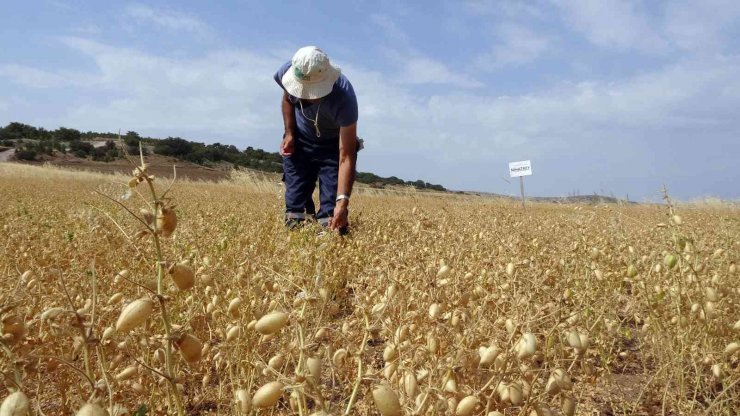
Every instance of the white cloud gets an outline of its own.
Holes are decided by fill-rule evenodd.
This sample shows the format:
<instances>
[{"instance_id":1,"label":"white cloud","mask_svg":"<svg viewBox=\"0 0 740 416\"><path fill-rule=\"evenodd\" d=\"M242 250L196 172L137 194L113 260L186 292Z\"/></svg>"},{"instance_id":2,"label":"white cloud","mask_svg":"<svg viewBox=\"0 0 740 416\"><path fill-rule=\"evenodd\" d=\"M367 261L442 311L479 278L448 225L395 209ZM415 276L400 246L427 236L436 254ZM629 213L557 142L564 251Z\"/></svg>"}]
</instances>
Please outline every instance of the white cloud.
<instances>
[{"instance_id":1,"label":"white cloud","mask_svg":"<svg viewBox=\"0 0 740 416\"><path fill-rule=\"evenodd\" d=\"M669 2L666 7L666 14L665 33L672 41L682 49L697 53L714 53L722 51L725 41L724 30L733 25L737 27L737 22L740 15L740 2L733 0L707 0L699 2Z\"/></svg>"},{"instance_id":2,"label":"white cloud","mask_svg":"<svg viewBox=\"0 0 740 416\"><path fill-rule=\"evenodd\" d=\"M659 70L609 82L576 81L558 83L550 88L515 96L493 96L483 89L459 89L453 92L420 92L410 83L389 82L393 68L380 71L348 63L342 67L356 89L360 106L359 134L368 140L361 158L360 169L412 179L419 178L451 186L490 190L488 167L523 154L541 163L558 158L576 159L610 152L608 163L630 163L641 169L652 169L653 158L662 157L652 149L639 151L649 140L672 138L684 144L700 140L711 140L737 130L740 115L740 58L688 59ZM79 88L74 104L46 121L47 126L69 125L83 129L114 131L119 128L162 137L177 135L197 140L233 143L242 148L249 145L274 151L282 130L279 108L280 91L271 77L285 57L239 49L224 49L186 57L163 56L135 49L118 47L84 38L62 38L64 44L95 62L85 75L3 66L0 72L31 85L44 85L48 88L70 86ZM450 69L418 57L406 61L410 68L418 64L428 84L438 78L455 78ZM569 168L563 170L539 181L554 181ZM449 175L445 168L455 169L456 175ZM454 81L463 84L471 80L462 78Z\"/></svg>"},{"instance_id":3,"label":"white cloud","mask_svg":"<svg viewBox=\"0 0 740 416\"><path fill-rule=\"evenodd\" d=\"M392 19L384 15L373 15L370 20L380 28L393 45L384 49L386 55L398 68L398 73L394 78L395 82L410 85L445 85L463 88L477 88L484 85L471 76L438 60L425 55L410 45L409 39L405 32Z\"/></svg>"},{"instance_id":4,"label":"white cloud","mask_svg":"<svg viewBox=\"0 0 740 416\"><path fill-rule=\"evenodd\" d=\"M549 27L554 19L560 19L566 27L582 36L589 42L608 51L631 52L665 55L676 52L686 52L702 54L722 53L727 46L740 17L740 2L733 0L680 1L654 2L643 0L541 0L533 1L511 0L468 0L463 3L463 8L474 15L489 16L496 22L506 22L522 26L526 22L531 28L533 22Z\"/></svg>"},{"instance_id":5,"label":"white cloud","mask_svg":"<svg viewBox=\"0 0 740 416\"><path fill-rule=\"evenodd\" d=\"M16 83L33 88L51 88L78 85L85 82L85 77L79 74L60 72L53 72L15 64L5 64L0 66L0 77L4 77L9 79Z\"/></svg>"},{"instance_id":6,"label":"white cloud","mask_svg":"<svg viewBox=\"0 0 740 416\"><path fill-rule=\"evenodd\" d=\"M646 140L673 138L678 143L693 143L700 136L712 140L719 139L727 131L737 128L736 120L740 119L740 80L735 76L740 70L740 59L678 64L669 68L629 79L607 83L597 82L562 83L554 88L536 93L509 97L499 97L461 93L421 97L411 94L404 88L391 88L382 82L382 76L352 69L351 75L361 99L361 129L369 138L368 154L382 167L382 159L386 154L412 155L420 152L437 164L455 166L489 162L506 155L523 154L541 158L551 158L553 154L583 155L591 151L604 152L607 148L615 150L615 157L660 157L649 150L643 155L625 149L642 147ZM430 178L439 181L445 176L436 169Z\"/></svg>"},{"instance_id":7,"label":"white cloud","mask_svg":"<svg viewBox=\"0 0 740 416\"><path fill-rule=\"evenodd\" d=\"M638 1L634 0L623 1L619 0L552 0L561 10L567 23L575 30L583 34L591 43L604 48L613 48L623 51L636 51L648 53L663 53L669 50L669 43L665 40L656 26L646 14L645 10Z\"/></svg>"},{"instance_id":8,"label":"white cloud","mask_svg":"<svg viewBox=\"0 0 740 416\"><path fill-rule=\"evenodd\" d=\"M202 35L206 35L211 33L210 27L205 23L196 17L176 11L159 9L154 9L148 6L140 4L134 4L127 7L125 12L126 16L144 23L151 23L165 29L177 31L185 31Z\"/></svg>"},{"instance_id":9,"label":"white cloud","mask_svg":"<svg viewBox=\"0 0 740 416\"><path fill-rule=\"evenodd\" d=\"M53 123L75 125L87 129L109 131L120 128L162 135L190 135L194 139L260 137L273 130L279 120L279 88L272 79L272 75L284 61L271 56L265 56L238 49L214 51L192 58L158 56L133 49L117 47L82 38L69 37L61 39L64 44L93 59L96 71L88 75L85 81L75 84L82 88L88 85L94 88L96 99L85 100L58 117ZM64 78L57 75L56 80Z\"/></svg>"},{"instance_id":10,"label":"white cloud","mask_svg":"<svg viewBox=\"0 0 740 416\"><path fill-rule=\"evenodd\" d=\"M424 149L441 152L437 158L457 161L476 160L487 156L465 149L489 146L505 149L526 146L544 149L549 142L567 138L575 141L594 140L593 131L598 129L600 137L617 137L626 129L664 129L722 125L740 116L740 83L740 59L719 59L688 62L632 78L609 83L587 82L562 83L548 90L516 96L492 96L461 91L441 94L418 94L405 85L388 82L387 74L352 65L345 65L344 70L357 90L361 109L360 129L369 139L369 152L409 154ZM199 139L214 137L232 138L277 137L282 126L278 109L279 91L271 77L283 59L239 49L215 51L192 58L163 57L78 38L65 38L63 42L94 59L97 72L85 79L49 72L15 68L14 73L34 74L27 82L34 85L63 86L70 82L79 87L88 86L102 92L97 99L68 110L56 123L102 130L122 128L162 132L189 132Z\"/></svg>"},{"instance_id":11,"label":"white cloud","mask_svg":"<svg viewBox=\"0 0 740 416\"><path fill-rule=\"evenodd\" d=\"M58 9L66 11L71 10L73 10L73 8L68 2L64 1L52 0L48 0L47 4Z\"/></svg>"},{"instance_id":12,"label":"white cloud","mask_svg":"<svg viewBox=\"0 0 740 416\"><path fill-rule=\"evenodd\" d=\"M378 26L382 31L385 36L398 46L409 48L409 38L405 32L388 16L379 14L375 14L370 17L371 22Z\"/></svg>"},{"instance_id":13,"label":"white cloud","mask_svg":"<svg viewBox=\"0 0 740 416\"><path fill-rule=\"evenodd\" d=\"M399 59L402 61L402 71L397 80L399 82L403 84L414 85L430 84L447 85L463 88L475 88L482 87L483 84L467 75L456 71L439 62L423 56L410 56Z\"/></svg>"},{"instance_id":14,"label":"white cloud","mask_svg":"<svg viewBox=\"0 0 740 416\"><path fill-rule=\"evenodd\" d=\"M522 0L467 0L463 2L463 7L476 14L494 15L498 16L503 15L509 17L519 17L540 18L544 17L545 13L543 6L542 1Z\"/></svg>"},{"instance_id":15,"label":"white cloud","mask_svg":"<svg viewBox=\"0 0 740 416\"><path fill-rule=\"evenodd\" d=\"M489 71L508 66L517 66L526 64L535 61L548 51L551 47L552 42L545 36L537 33L525 27L512 24L501 24L497 30L497 40L490 52L478 56L475 61L477 66L485 71Z\"/></svg>"},{"instance_id":16,"label":"white cloud","mask_svg":"<svg viewBox=\"0 0 740 416\"><path fill-rule=\"evenodd\" d=\"M87 36L98 35L102 33L101 27L95 24L89 24L77 26L73 28L73 32L83 36Z\"/></svg>"}]
</instances>

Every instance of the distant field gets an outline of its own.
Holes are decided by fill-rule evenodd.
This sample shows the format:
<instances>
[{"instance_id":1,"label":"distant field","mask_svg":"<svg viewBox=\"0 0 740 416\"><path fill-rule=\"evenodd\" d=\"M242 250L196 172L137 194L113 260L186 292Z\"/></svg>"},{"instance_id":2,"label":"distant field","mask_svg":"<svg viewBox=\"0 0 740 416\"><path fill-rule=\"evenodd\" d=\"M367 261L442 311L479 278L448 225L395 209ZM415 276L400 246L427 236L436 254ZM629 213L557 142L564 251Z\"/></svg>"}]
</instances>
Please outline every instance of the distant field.
<instances>
[{"instance_id":1,"label":"distant field","mask_svg":"<svg viewBox=\"0 0 740 416\"><path fill-rule=\"evenodd\" d=\"M538 415L551 414L733 414L740 399L740 276L737 269L740 234L740 210L720 204L680 205L673 214L667 206L530 204L524 212L516 201L447 194L361 189L351 201L351 236L320 235L314 226L290 232L282 225L282 188L275 178L244 173L218 182L176 181L162 203L178 217L171 237L169 210L156 210L146 180L128 194L132 168L115 164L127 175L110 175L7 163L0 164L0 272L0 311L2 315L5 386L17 384L33 406L48 415L72 414L89 400L111 410L148 408L151 414L218 414L385 414ZM172 170L166 161L154 163L157 178ZM153 181L159 199L169 184L160 178ZM0 400L10 394L2 387ZM188 177L186 167L177 176Z\"/></svg>"},{"instance_id":2,"label":"distant field","mask_svg":"<svg viewBox=\"0 0 740 416\"><path fill-rule=\"evenodd\" d=\"M173 165L177 166L178 174L182 179L216 181L227 179L229 175L230 167L218 168L210 168L168 157L154 155L148 158L152 173L159 177L171 177L173 173ZM69 155L60 155L47 161L33 162L22 162L28 165L37 166L50 165L62 168L112 174L128 174L133 170L133 166L125 159L119 159L109 162L96 161L79 158Z\"/></svg>"}]
</instances>

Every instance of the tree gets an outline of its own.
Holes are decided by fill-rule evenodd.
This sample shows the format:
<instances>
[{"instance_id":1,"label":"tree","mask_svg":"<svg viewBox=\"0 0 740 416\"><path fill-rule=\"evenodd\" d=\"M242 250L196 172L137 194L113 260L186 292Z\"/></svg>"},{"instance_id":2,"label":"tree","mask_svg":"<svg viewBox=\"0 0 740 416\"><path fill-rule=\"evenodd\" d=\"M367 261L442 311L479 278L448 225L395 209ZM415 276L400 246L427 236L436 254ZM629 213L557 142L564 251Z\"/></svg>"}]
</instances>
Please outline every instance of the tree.
<instances>
[{"instance_id":1,"label":"tree","mask_svg":"<svg viewBox=\"0 0 740 416\"><path fill-rule=\"evenodd\" d=\"M24 148L20 149L16 149L15 155L16 159L20 160L29 161L33 161L37 159L38 154L35 150L31 149Z\"/></svg>"},{"instance_id":2,"label":"tree","mask_svg":"<svg viewBox=\"0 0 740 416\"><path fill-rule=\"evenodd\" d=\"M141 138L140 136L137 132L133 131L128 131L123 138L124 142L127 146L134 146L138 147L140 140L141 142Z\"/></svg>"},{"instance_id":3,"label":"tree","mask_svg":"<svg viewBox=\"0 0 740 416\"><path fill-rule=\"evenodd\" d=\"M45 154L50 156L53 152L53 143L50 141L36 141L34 142L27 142L22 144L21 148L16 149L15 155L17 159L22 160L37 160L39 156Z\"/></svg>"},{"instance_id":4,"label":"tree","mask_svg":"<svg viewBox=\"0 0 740 416\"><path fill-rule=\"evenodd\" d=\"M53 140L53 134L52 132L47 130L42 127L43 128L38 128L35 133L34 138L44 141L45 140Z\"/></svg>"},{"instance_id":5,"label":"tree","mask_svg":"<svg viewBox=\"0 0 740 416\"><path fill-rule=\"evenodd\" d=\"M120 153L114 141L108 140L103 147L96 148L93 150L92 155L94 160L99 161L110 162L120 157Z\"/></svg>"},{"instance_id":6,"label":"tree","mask_svg":"<svg viewBox=\"0 0 740 416\"><path fill-rule=\"evenodd\" d=\"M183 157L190 155L193 151L193 143L178 137L167 137L169 138L157 142L154 147L154 153L166 156Z\"/></svg>"},{"instance_id":7,"label":"tree","mask_svg":"<svg viewBox=\"0 0 740 416\"><path fill-rule=\"evenodd\" d=\"M38 131L35 127L21 123L17 122L10 122L6 127L2 129L2 135L0 135L0 138L10 140L36 139L38 135Z\"/></svg>"},{"instance_id":8,"label":"tree","mask_svg":"<svg viewBox=\"0 0 740 416\"><path fill-rule=\"evenodd\" d=\"M76 157L85 158L89 156L93 152L94 148L92 144L88 142L76 141L72 141L69 145L70 150Z\"/></svg>"},{"instance_id":9,"label":"tree","mask_svg":"<svg viewBox=\"0 0 740 416\"><path fill-rule=\"evenodd\" d=\"M131 155L139 155L139 147L142 139L138 133L133 131L129 131L123 138L124 144L126 147L126 152ZM142 148L146 156L146 149Z\"/></svg>"},{"instance_id":10,"label":"tree","mask_svg":"<svg viewBox=\"0 0 740 416\"><path fill-rule=\"evenodd\" d=\"M79 141L81 138L81 133L79 130L62 127L58 128L53 134L56 139L62 141L70 142Z\"/></svg>"}]
</instances>

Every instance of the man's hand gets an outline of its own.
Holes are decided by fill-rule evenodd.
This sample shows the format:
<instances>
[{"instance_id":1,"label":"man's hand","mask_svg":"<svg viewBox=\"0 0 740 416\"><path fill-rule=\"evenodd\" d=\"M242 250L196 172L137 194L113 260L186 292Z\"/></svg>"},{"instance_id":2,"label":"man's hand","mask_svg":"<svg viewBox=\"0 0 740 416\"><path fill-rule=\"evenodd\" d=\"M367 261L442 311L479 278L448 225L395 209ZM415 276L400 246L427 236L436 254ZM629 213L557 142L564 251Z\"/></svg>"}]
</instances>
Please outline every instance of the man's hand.
<instances>
[{"instance_id":1,"label":"man's hand","mask_svg":"<svg viewBox=\"0 0 740 416\"><path fill-rule=\"evenodd\" d=\"M286 134L283 139L281 143L279 152L283 157L288 157L292 155L294 150L294 139L292 135L288 135Z\"/></svg>"},{"instance_id":2,"label":"man's hand","mask_svg":"<svg viewBox=\"0 0 740 416\"><path fill-rule=\"evenodd\" d=\"M329 226L331 230L336 231L340 230L348 225L348 204L347 200L340 200L336 205L334 209L334 215L332 219L330 219Z\"/></svg>"},{"instance_id":3,"label":"man's hand","mask_svg":"<svg viewBox=\"0 0 740 416\"><path fill-rule=\"evenodd\" d=\"M356 123L344 127L340 127L339 159L338 175L337 194L342 195L350 195L355 177L355 173L357 153L357 144ZM329 225L332 230L341 230L348 225L348 199L341 199L336 204L334 211L334 215Z\"/></svg>"},{"instance_id":4,"label":"man's hand","mask_svg":"<svg viewBox=\"0 0 740 416\"><path fill-rule=\"evenodd\" d=\"M281 107L284 123L284 129L285 133L280 147L279 152L282 156L288 157L292 155L294 150L294 138L293 133L296 127L294 109L288 94L284 90L281 102Z\"/></svg>"}]
</instances>

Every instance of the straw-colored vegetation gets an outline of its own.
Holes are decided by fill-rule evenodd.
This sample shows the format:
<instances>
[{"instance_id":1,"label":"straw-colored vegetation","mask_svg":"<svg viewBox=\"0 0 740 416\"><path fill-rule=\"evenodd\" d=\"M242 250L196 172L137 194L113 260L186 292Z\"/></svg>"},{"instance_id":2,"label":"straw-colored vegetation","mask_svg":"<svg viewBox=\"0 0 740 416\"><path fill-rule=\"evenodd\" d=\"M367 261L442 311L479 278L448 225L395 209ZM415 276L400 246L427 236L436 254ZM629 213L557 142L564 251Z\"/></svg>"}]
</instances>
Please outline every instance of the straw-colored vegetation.
<instances>
[{"instance_id":1,"label":"straw-colored vegetation","mask_svg":"<svg viewBox=\"0 0 740 416\"><path fill-rule=\"evenodd\" d=\"M515 204L480 198L418 194L359 195L352 201L354 233L345 239L310 227L290 233L281 223L281 188L274 182L207 183L152 181L143 168L126 178L3 164L0 168L0 301L3 386L1 415L128 414L257 414L261 415L424 414L490 415L607 414L730 414L740 401L740 275L737 270L740 217L733 208L648 206L560 206L534 203L525 213Z\"/></svg>"}]
</instances>

